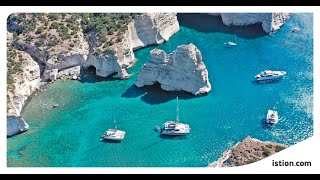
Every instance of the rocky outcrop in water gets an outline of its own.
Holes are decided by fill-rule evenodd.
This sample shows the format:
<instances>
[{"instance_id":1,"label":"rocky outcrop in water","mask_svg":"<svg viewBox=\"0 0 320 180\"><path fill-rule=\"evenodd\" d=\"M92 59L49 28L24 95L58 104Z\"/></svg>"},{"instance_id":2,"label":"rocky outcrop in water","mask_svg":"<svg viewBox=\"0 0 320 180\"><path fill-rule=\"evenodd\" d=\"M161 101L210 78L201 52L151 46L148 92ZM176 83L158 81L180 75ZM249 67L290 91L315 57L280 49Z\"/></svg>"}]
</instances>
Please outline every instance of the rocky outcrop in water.
<instances>
[{"instance_id":1,"label":"rocky outcrop in water","mask_svg":"<svg viewBox=\"0 0 320 180\"><path fill-rule=\"evenodd\" d=\"M7 116L7 136L9 137L14 135L20 133L27 131L29 128L29 126L24 120L21 116Z\"/></svg>"},{"instance_id":2,"label":"rocky outcrop in water","mask_svg":"<svg viewBox=\"0 0 320 180\"><path fill-rule=\"evenodd\" d=\"M288 13L214 13L208 14L215 16L220 15L224 24L228 26L241 26L250 25L258 23L261 23L262 25L263 30L267 33L271 33L276 31L280 29L280 28L290 16L292 14Z\"/></svg>"},{"instance_id":3,"label":"rocky outcrop in water","mask_svg":"<svg viewBox=\"0 0 320 180\"><path fill-rule=\"evenodd\" d=\"M229 150L223 153L222 157L219 158L216 162L209 164L209 167L231 167L244 165L256 162L284 149L288 147L287 146L282 144L271 142L264 142L257 139L252 138L248 135L243 141L238 143Z\"/></svg>"},{"instance_id":4,"label":"rocky outcrop in water","mask_svg":"<svg viewBox=\"0 0 320 180\"><path fill-rule=\"evenodd\" d=\"M185 91L193 94L198 95L210 92L211 89L211 85L208 78L208 72L205 65L202 60L202 56L200 52L196 46L192 44L184 45L178 46L174 52L170 54L166 54L163 50L155 49L150 52L151 60L142 66L139 75L135 83L136 87L142 87L146 85L152 85L157 82L161 84L161 89L168 91Z\"/></svg>"}]
</instances>

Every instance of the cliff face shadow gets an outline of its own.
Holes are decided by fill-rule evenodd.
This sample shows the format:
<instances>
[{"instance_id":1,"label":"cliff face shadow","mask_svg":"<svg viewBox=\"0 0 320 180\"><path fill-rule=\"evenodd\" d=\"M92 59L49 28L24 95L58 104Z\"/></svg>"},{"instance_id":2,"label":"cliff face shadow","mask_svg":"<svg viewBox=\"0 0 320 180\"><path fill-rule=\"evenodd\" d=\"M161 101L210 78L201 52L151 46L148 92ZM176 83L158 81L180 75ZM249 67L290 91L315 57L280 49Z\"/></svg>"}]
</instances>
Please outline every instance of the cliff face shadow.
<instances>
[{"instance_id":1,"label":"cliff face shadow","mask_svg":"<svg viewBox=\"0 0 320 180\"><path fill-rule=\"evenodd\" d=\"M179 13L178 16L178 20L180 25L183 26L193 29L197 31L206 33L219 32L224 33L233 34L241 38L250 39L258 38L259 37L265 36L267 35L263 30L260 23L255 24L246 26L228 26L224 25L222 21L221 16L214 16L205 14L195 13Z\"/></svg>"},{"instance_id":2,"label":"cliff face shadow","mask_svg":"<svg viewBox=\"0 0 320 180\"><path fill-rule=\"evenodd\" d=\"M106 77L101 77L96 75L96 69L92 66L89 67L85 69L82 69L80 75L80 80L78 80L82 83L93 83L105 81L117 81L122 80L121 78L117 77L116 78L117 73L111 74L110 76Z\"/></svg>"},{"instance_id":3,"label":"cliff face shadow","mask_svg":"<svg viewBox=\"0 0 320 180\"><path fill-rule=\"evenodd\" d=\"M159 83L155 83L154 85L149 86L145 86L141 88L139 88L134 85L133 85L127 89L125 93L123 93L121 97L131 98L135 98L142 95L141 100L147 103L152 105L154 104L158 104L170 101L170 100L175 100L178 95L179 99L188 99L200 97L187 92L181 91L182 92L168 91L162 90Z\"/></svg>"}]
</instances>

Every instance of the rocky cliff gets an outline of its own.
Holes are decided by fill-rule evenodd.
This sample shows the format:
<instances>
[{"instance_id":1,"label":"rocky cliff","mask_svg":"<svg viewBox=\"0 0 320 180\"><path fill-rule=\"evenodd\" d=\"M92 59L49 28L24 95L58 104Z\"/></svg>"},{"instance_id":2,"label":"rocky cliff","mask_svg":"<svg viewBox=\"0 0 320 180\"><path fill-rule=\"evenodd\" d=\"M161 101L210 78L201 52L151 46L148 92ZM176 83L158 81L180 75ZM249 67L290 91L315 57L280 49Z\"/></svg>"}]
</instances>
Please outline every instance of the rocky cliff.
<instances>
[{"instance_id":1,"label":"rocky cliff","mask_svg":"<svg viewBox=\"0 0 320 180\"><path fill-rule=\"evenodd\" d=\"M174 34L179 31L180 27L177 18L177 13L147 13L136 17L133 22L129 24L129 29L131 32L133 46L134 50L141 48L149 45L160 44L166 41Z\"/></svg>"},{"instance_id":2,"label":"rocky cliff","mask_svg":"<svg viewBox=\"0 0 320 180\"><path fill-rule=\"evenodd\" d=\"M228 26L242 26L254 24L259 23L261 23L263 29L266 33L270 33L275 32L281 27L290 16L292 14L288 13L208 13L211 15L215 16L220 15L224 24Z\"/></svg>"},{"instance_id":3,"label":"rocky cliff","mask_svg":"<svg viewBox=\"0 0 320 180\"><path fill-rule=\"evenodd\" d=\"M142 87L146 85L152 85L157 82L161 84L161 88L167 91L185 91L193 94L198 95L210 92L211 88L211 85L208 78L208 72L205 65L202 60L202 56L200 52L196 46L192 44L187 45L178 46L176 50L170 54L166 54L163 50L155 49L150 52L151 60L142 66L139 75L135 83L136 87Z\"/></svg>"},{"instance_id":4,"label":"rocky cliff","mask_svg":"<svg viewBox=\"0 0 320 180\"><path fill-rule=\"evenodd\" d=\"M93 50L89 57L86 66L88 67L93 65L96 69L96 74L103 77L106 77L114 73L118 73L118 76L123 79L130 77L126 70L134 65L136 61L133 51L138 49L149 45L160 44L166 41L174 34L179 30L179 24L177 18L176 13L147 13L138 15L128 24L127 31L123 35L122 41L112 45L109 49L104 51L101 55L95 55ZM94 37L91 37L91 44L95 44L94 41L95 41ZM96 33L92 33L91 36L94 34Z\"/></svg>"},{"instance_id":5,"label":"rocky cliff","mask_svg":"<svg viewBox=\"0 0 320 180\"><path fill-rule=\"evenodd\" d=\"M243 141L238 143L229 150L223 153L223 154L216 162L209 164L209 167L228 167L239 166L249 164L258 161L284 149L288 147L285 145L272 142L264 142L257 139L252 138L248 135Z\"/></svg>"},{"instance_id":6,"label":"rocky cliff","mask_svg":"<svg viewBox=\"0 0 320 180\"><path fill-rule=\"evenodd\" d=\"M8 110L7 129L7 135L12 136L13 134L25 131L29 128L28 124L20 117L20 113L25 103L28 98L33 92L39 88L40 84L40 68L37 62L33 60L33 58L27 53L10 48L8 50L8 74L7 80L8 84L7 105Z\"/></svg>"}]
</instances>

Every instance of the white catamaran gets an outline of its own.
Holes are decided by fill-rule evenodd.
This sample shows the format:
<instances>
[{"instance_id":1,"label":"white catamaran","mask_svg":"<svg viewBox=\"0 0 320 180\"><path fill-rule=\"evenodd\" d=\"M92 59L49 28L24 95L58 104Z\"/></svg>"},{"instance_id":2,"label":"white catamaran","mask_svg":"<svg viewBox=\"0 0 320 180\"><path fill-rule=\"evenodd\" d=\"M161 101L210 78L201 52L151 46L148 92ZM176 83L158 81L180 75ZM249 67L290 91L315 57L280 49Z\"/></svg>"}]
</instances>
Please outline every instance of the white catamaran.
<instances>
[{"instance_id":1,"label":"white catamaran","mask_svg":"<svg viewBox=\"0 0 320 180\"><path fill-rule=\"evenodd\" d=\"M190 128L188 124L179 123L179 113L178 96L177 98L177 108L176 110L177 114L176 121L169 121L163 124L162 130L161 133L163 135L176 135L174 136L181 135L188 135L190 132Z\"/></svg>"},{"instance_id":2,"label":"white catamaran","mask_svg":"<svg viewBox=\"0 0 320 180\"><path fill-rule=\"evenodd\" d=\"M123 140L125 135L125 131L119 130L117 128L116 122L114 119L114 123L113 121L115 127L113 128L115 129L109 129L102 135L100 140L102 141L103 140L110 140L119 141ZM113 118L113 115L112 116Z\"/></svg>"}]
</instances>

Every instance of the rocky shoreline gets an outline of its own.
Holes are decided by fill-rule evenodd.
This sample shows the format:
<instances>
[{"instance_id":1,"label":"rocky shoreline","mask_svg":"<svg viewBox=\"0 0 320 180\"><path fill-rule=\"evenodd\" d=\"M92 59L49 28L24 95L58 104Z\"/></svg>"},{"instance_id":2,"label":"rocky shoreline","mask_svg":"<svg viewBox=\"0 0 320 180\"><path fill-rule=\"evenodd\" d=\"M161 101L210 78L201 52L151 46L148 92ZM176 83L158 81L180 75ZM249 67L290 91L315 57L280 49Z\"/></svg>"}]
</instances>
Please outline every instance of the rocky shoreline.
<instances>
[{"instance_id":1,"label":"rocky shoreline","mask_svg":"<svg viewBox=\"0 0 320 180\"><path fill-rule=\"evenodd\" d=\"M244 165L253 163L260 160L272 155L288 147L288 146L282 144L271 142L264 142L257 139L252 138L248 135L243 141L239 142L232 147L228 150L224 152L220 158L216 161L208 165L208 167L231 167Z\"/></svg>"},{"instance_id":2,"label":"rocky shoreline","mask_svg":"<svg viewBox=\"0 0 320 180\"><path fill-rule=\"evenodd\" d=\"M60 79L79 79L81 68L86 68L92 66L96 68L96 75L106 77L117 72L119 76L122 80L131 76L125 71L134 65L136 61L133 51L148 45L159 44L165 42L175 33L179 30L179 25L177 20L176 13L147 13L136 16L137 18L128 23L127 27L121 38L112 44L111 39L108 49L103 52L97 51L103 47L97 43L98 39L95 38L97 34L93 31L89 32L88 42L84 37L85 35L79 23L76 23L78 27L78 32L73 34L72 41L77 43L69 43L71 40L63 40L57 32L61 28L51 29L55 22L62 27L69 26L68 21L73 18L72 16L58 19L50 24L46 24L51 27L45 32L40 33L40 36L49 36L54 39L58 37L58 39L63 44L52 47L47 44L38 45L35 39L40 39L38 33L39 29L44 27L37 24L35 26L38 30L34 30L32 34L30 32L22 33L18 36L13 33L7 32L8 49L12 50L12 62L15 64L26 61L25 57L20 55L21 53L28 55L29 65L20 65L16 67L20 71L11 74L10 85L11 90L8 94L8 106L7 131L18 133L28 130L27 122L23 121L25 128L18 127L17 121L23 119L20 114L27 101L31 99L32 94L44 84ZM8 29L23 30L24 25L18 20L19 14L13 14L8 19ZM23 14L27 20L31 19L39 18L38 14ZM50 14L40 16L44 19L50 20ZM14 135L14 133L9 133L8 136ZM73 22L80 22L81 18L80 19ZM159 41L159 37L164 38ZM30 68L36 69L30 71Z\"/></svg>"}]
</instances>

